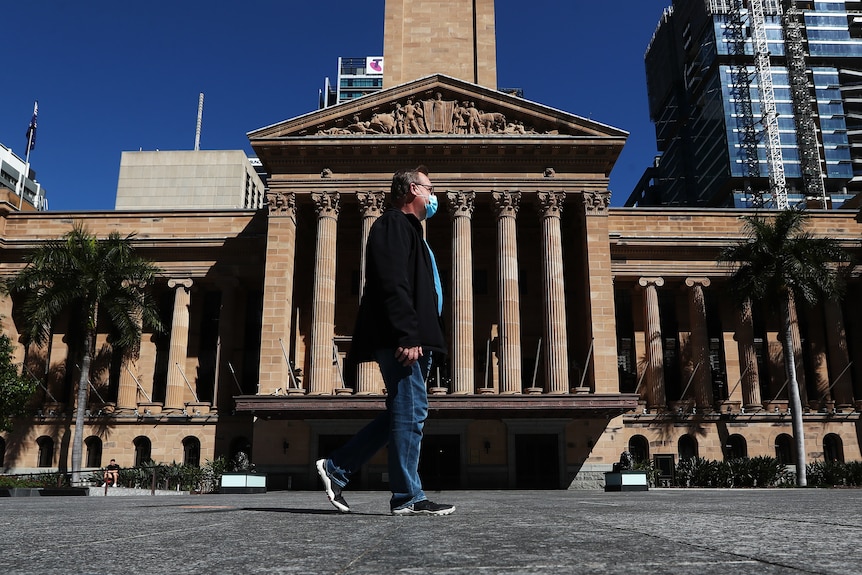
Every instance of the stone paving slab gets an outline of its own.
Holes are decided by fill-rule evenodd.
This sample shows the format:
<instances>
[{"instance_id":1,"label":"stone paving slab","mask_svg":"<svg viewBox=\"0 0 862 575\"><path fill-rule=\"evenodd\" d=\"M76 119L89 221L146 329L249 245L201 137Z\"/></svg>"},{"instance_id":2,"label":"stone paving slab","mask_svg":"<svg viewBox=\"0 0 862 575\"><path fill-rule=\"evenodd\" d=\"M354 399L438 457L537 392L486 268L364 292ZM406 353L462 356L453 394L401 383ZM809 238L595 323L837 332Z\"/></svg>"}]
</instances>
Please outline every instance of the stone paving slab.
<instances>
[{"instance_id":1,"label":"stone paving slab","mask_svg":"<svg viewBox=\"0 0 862 575\"><path fill-rule=\"evenodd\" d=\"M254 574L387 574L501 575L650 573L655 574L862 574L862 515L862 490L706 490L656 489L645 492L614 493L574 491L458 491L428 494L432 500L457 504L456 513L446 517L391 517L386 492L345 492L355 513L339 515L319 492L273 492L257 495L237 495L41 498L7 498L0 501L0 575Z\"/></svg>"}]
</instances>

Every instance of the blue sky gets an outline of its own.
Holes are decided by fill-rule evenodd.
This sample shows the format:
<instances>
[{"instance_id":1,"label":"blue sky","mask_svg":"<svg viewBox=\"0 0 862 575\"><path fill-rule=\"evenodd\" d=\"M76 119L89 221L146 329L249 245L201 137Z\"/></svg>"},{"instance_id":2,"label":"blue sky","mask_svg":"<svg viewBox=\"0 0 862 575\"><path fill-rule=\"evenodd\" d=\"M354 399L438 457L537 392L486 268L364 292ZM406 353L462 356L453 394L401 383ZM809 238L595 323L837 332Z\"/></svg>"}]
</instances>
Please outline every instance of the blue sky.
<instances>
[{"instance_id":1,"label":"blue sky","mask_svg":"<svg viewBox=\"0 0 862 575\"><path fill-rule=\"evenodd\" d=\"M325 76L335 78L338 56L382 55L384 0L309 2L298 0L151 0L147 2L28 0L3 3L5 87L0 92L0 141L23 157L34 99L39 101L39 127L30 163L47 194L51 210L113 210L121 152L131 150L193 150L199 92L205 93L201 149L250 149L246 132L315 110ZM570 0L496 0L498 86L523 88L527 99L623 129L631 134L611 177L612 205L621 205L655 155L654 130L648 116L643 55L668 0L628 0L621 2Z\"/></svg>"}]
</instances>

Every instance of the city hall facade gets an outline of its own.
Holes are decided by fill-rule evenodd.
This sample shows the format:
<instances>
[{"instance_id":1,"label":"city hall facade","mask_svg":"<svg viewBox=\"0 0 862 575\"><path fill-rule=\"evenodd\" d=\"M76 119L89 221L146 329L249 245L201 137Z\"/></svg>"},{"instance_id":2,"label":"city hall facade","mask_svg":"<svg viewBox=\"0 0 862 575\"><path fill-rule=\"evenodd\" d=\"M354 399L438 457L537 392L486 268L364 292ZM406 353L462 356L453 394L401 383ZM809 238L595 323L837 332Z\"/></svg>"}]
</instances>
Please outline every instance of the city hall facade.
<instances>
[{"instance_id":1,"label":"city hall facade","mask_svg":"<svg viewBox=\"0 0 862 575\"><path fill-rule=\"evenodd\" d=\"M0 276L20 271L31 249L81 224L98 235L135 232L137 250L164 270L154 290L167 331L145 331L136 360L124 362L112 352L107 328L101 329L85 428L85 464L96 469L114 457L123 468L147 460L197 463L245 451L273 489L318 487L313 461L336 447L384 408L385 389L375 364L361 364L354 374L343 370L362 290L365 237L385 206L394 170L426 165L442 210L424 225L444 283L444 314L450 353L432 366L428 382L430 410L420 467L427 488L545 488L598 487L623 450L663 463L697 455L709 459L766 455L791 463L794 456L778 316L765 306L738 306L727 293L733 268L716 262L720 250L744 238L742 210L663 208L610 208L609 175L627 138L625 131L498 91L493 73L493 1L474 1L471 56L426 62L402 45L390 19L404 20L415 1L387 2L386 78L381 92L249 132L250 142L269 175L266 207L260 210L147 210L74 213L24 213L5 203L0 226ZM859 459L862 400L862 282L858 267L850 277L846 298L795 310L793 332L809 460ZM68 468L74 424L75 341L61 317L50 342L42 348L17 346L16 357L41 384L28 418L16 422L14 433L2 435L3 470L14 473ZM856 210L812 211L810 231L837 239L859 257L862 215ZM387 489L386 456L382 452L363 469L357 486ZM6 297L0 303L4 332L18 344L21 327L16 301ZM442 66L442 61L473 64L469 70ZM491 32L479 25L491 10Z\"/></svg>"}]
</instances>

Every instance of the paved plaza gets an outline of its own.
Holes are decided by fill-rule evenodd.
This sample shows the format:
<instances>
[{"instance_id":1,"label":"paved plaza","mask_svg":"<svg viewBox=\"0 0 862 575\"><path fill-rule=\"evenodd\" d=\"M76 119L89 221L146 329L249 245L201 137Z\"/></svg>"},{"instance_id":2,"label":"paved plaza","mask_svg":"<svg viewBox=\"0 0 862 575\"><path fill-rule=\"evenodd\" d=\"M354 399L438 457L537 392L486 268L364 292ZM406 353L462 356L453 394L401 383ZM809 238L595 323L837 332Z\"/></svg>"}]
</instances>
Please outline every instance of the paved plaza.
<instances>
[{"instance_id":1,"label":"paved plaza","mask_svg":"<svg viewBox=\"0 0 862 575\"><path fill-rule=\"evenodd\" d=\"M606 493L599 491L457 491L428 494L432 500L457 504L456 513L446 517L392 517L388 512L387 492L344 492L354 511L348 515L338 514L319 492L274 492L258 495L0 498L0 573L5 575L268 574L413 574L436 573L449 575L542 574L778 574L805 573L857 575L862 572L862 490L742 490L656 489L646 492Z\"/></svg>"}]
</instances>

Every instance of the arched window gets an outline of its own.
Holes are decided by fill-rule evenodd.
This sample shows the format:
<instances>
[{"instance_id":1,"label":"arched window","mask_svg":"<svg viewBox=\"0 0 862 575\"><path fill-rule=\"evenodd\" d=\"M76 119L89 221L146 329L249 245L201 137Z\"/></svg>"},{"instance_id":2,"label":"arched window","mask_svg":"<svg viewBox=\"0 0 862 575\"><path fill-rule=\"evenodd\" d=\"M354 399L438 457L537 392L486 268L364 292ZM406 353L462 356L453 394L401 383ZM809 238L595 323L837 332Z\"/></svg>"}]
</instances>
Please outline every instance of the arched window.
<instances>
[{"instance_id":1,"label":"arched window","mask_svg":"<svg viewBox=\"0 0 862 575\"><path fill-rule=\"evenodd\" d=\"M50 437L46 436L42 436L37 439L38 451L38 460L37 467L52 467L54 455L54 440Z\"/></svg>"},{"instance_id":2,"label":"arched window","mask_svg":"<svg viewBox=\"0 0 862 575\"><path fill-rule=\"evenodd\" d=\"M796 463L796 452L792 436L785 434L781 434L776 437L775 444L775 456L779 463L783 465L792 465Z\"/></svg>"},{"instance_id":3,"label":"arched window","mask_svg":"<svg viewBox=\"0 0 862 575\"><path fill-rule=\"evenodd\" d=\"M698 444L696 439L692 435L686 434L681 436L678 443L678 453L680 461L696 458L698 455Z\"/></svg>"},{"instance_id":4,"label":"arched window","mask_svg":"<svg viewBox=\"0 0 862 575\"><path fill-rule=\"evenodd\" d=\"M136 467L146 464L152 460L151 453L152 447L150 439L145 436L138 436L133 441L135 448L135 458L134 462Z\"/></svg>"},{"instance_id":5,"label":"arched window","mask_svg":"<svg viewBox=\"0 0 862 575\"><path fill-rule=\"evenodd\" d=\"M200 464L200 440L193 436L185 437L182 442L184 450L184 464L198 467Z\"/></svg>"},{"instance_id":6,"label":"arched window","mask_svg":"<svg viewBox=\"0 0 862 575\"><path fill-rule=\"evenodd\" d=\"M102 450L102 442L100 438L95 436L91 436L86 438L84 443L87 449L86 456L86 467L95 468L101 468Z\"/></svg>"},{"instance_id":7,"label":"arched window","mask_svg":"<svg viewBox=\"0 0 862 575\"><path fill-rule=\"evenodd\" d=\"M831 433L825 436L823 442L823 446L824 460L829 463L844 463L843 443L840 437L837 434Z\"/></svg>"},{"instance_id":8,"label":"arched window","mask_svg":"<svg viewBox=\"0 0 862 575\"><path fill-rule=\"evenodd\" d=\"M6 443L4 438L0 437L0 470L4 469L5 465L5 455Z\"/></svg>"},{"instance_id":9,"label":"arched window","mask_svg":"<svg viewBox=\"0 0 862 575\"><path fill-rule=\"evenodd\" d=\"M628 445L628 450L632 455L635 463L643 463L648 462L650 457L649 452L649 444L647 439L641 435L635 435L630 438Z\"/></svg>"},{"instance_id":10,"label":"arched window","mask_svg":"<svg viewBox=\"0 0 862 575\"><path fill-rule=\"evenodd\" d=\"M747 457L747 443L743 436L737 434L729 435L725 448L725 460L743 458Z\"/></svg>"}]
</instances>

